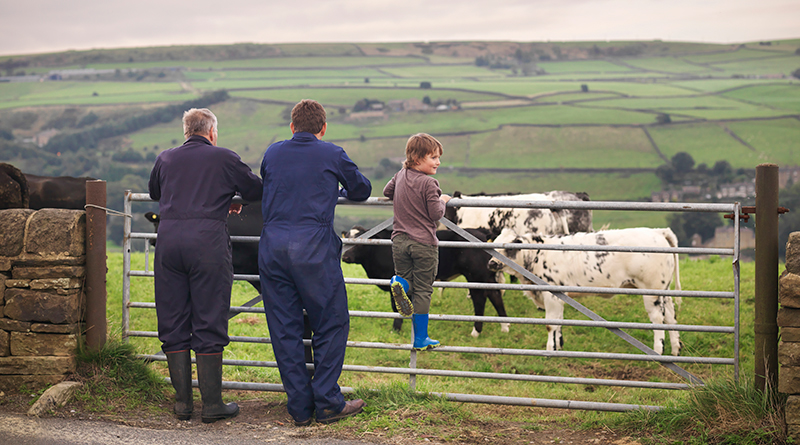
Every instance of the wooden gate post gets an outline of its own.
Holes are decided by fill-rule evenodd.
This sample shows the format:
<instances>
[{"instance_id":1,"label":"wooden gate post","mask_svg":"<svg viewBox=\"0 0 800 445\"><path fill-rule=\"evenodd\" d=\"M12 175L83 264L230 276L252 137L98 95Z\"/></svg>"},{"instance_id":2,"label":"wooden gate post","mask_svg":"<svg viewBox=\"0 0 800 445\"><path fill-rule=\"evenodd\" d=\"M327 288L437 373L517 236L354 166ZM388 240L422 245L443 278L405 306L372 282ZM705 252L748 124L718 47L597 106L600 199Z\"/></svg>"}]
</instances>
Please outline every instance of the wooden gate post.
<instances>
[{"instance_id":1,"label":"wooden gate post","mask_svg":"<svg viewBox=\"0 0 800 445\"><path fill-rule=\"evenodd\" d=\"M106 317L107 303L106 274L107 269L106 258L106 206L107 202L106 181L96 180L86 182L86 285L86 344L90 349L95 351L99 350L105 345L107 333L107 321Z\"/></svg>"},{"instance_id":2,"label":"wooden gate post","mask_svg":"<svg viewBox=\"0 0 800 445\"><path fill-rule=\"evenodd\" d=\"M778 197L779 190L778 166L774 164L761 164L756 167L756 203L755 234L756 238L755 259L755 321L754 325L755 337L755 387L763 392L768 388L777 391L778 377L778 330L777 326L778 296Z\"/></svg>"}]
</instances>

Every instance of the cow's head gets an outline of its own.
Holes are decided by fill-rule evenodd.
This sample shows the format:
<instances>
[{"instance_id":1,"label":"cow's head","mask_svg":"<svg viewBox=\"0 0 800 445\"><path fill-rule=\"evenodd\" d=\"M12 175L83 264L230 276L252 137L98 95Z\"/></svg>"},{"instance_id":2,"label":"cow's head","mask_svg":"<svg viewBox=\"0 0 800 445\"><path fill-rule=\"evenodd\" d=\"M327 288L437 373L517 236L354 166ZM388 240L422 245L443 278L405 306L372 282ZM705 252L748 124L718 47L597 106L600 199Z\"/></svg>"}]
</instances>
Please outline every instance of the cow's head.
<instances>
[{"instance_id":1,"label":"cow's head","mask_svg":"<svg viewBox=\"0 0 800 445\"><path fill-rule=\"evenodd\" d=\"M160 216L157 214L153 212L148 212L143 216L150 222L154 225L155 232L157 233L160 220ZM156 239L151 239L150 241L149 239L150 245L155 246L156 244Z\"/></svg>"},{"instance_id":2,"label":"cow's head","mask_svg":"<svg viewBox=\"0 0 800 445\"><path fill-rule=\"evenodd\" d=\"M513 245L506 248L498 248L497 252L507 257L513 261L524 266L526 262L521 258L524 256L523 249L513 247L514 244L539 244L544 242L540 236L532 234L519 235L511 228L504 228L494 241L495 243L508 244ZM488 262L487 267L491 270L497 272L502 271L507 268L507 265L494 257Z\"/></svg>"},{"instance_id":3,"label":"cow's head","mask_svg":"<svg viewBox=\"0 0 800 445\"><path fill-rule=\"evenodd\" d=\"M360 249L361 245L352 245L343 253L342 257L342 261L349 264L360 263L360 257L363 249ZM366 229L361 226L357 225L352 227L349 231L342 232L342 238L355 238L366 232Z\"/></svg>"}]
</instances>

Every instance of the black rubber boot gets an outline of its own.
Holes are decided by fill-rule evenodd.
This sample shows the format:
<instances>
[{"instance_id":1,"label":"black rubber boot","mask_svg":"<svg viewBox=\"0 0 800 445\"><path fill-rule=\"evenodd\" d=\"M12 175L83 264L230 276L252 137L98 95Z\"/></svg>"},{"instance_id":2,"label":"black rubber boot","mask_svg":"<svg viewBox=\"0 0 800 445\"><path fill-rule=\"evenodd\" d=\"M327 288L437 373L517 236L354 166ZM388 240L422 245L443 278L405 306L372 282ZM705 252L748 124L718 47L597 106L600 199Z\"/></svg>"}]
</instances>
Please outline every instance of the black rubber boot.
<instances>
[{"instance_id":1,"label":"black rubber boot","mask_svg":"<svg viewBox=\"0 0 800 445\"><path fill-rule=\"evenodd\" d=\"M235 403L231 403L227 404L223 403L221 394L222 378L222 353L216 354L196 354L196 360L198 375L198 379L203 405L201 418L203 423L211 423L220 420L231 418L235 416L239 413L239 406Z\"/></svg>"},{"instance_id":2,"label":"black rubber boot","mask_svg":"<svg viewBox=\"0 0 800 445\"><path fill-rule=\"evenodd\" d=\"M166 353L167 360L171 382L176 392L174 410L176 415L179 420L190 420L193 408L192 378L191 365L191 353L188 349L183 351L169 352Z\"/></svg>"}]
</instances>

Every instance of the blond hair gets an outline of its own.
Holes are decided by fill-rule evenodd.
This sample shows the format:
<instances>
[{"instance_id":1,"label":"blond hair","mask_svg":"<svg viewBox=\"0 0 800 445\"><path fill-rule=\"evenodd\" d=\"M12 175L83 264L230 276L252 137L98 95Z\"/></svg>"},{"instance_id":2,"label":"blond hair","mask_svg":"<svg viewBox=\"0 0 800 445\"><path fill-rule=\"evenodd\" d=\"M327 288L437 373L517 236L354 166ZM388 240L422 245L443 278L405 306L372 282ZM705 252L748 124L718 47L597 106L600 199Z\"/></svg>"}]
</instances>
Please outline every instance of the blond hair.
<instances>
[{"instance_id":1,"label":"blond hair","mask_svg":"<svg viewBox=\"0 0 800 445\"><path fill-rule=\"evenodd\" d=\"M420 163L427 155L436 155L441 156L443 153L443 146L437 139L430 135L425 133L418 133L410 137L407 142L405 151L406 159L403 165L404 168L412 168Z\"/></svg>"}]
</instances>

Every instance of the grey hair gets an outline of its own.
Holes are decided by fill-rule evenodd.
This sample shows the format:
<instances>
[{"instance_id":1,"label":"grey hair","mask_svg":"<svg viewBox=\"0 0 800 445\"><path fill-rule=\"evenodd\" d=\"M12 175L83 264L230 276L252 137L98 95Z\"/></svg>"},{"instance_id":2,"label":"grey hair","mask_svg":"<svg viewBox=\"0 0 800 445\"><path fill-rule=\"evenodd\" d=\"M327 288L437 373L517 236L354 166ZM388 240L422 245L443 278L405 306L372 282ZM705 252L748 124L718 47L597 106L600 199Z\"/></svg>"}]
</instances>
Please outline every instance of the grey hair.
<instances>
[{"instance_id":1,"label":"grey hair","mask_svg":"<svg viewBox=\"0 0 800 445\"><path fill-rule=\"evenodd\" d=\"M193 135L199 135L206 136L210 130L217 130L217 118L208 108L193 108L186 111L185 112L182 119L184 132L184 136L187 138Z\"/></svg>"}]
</instances>

